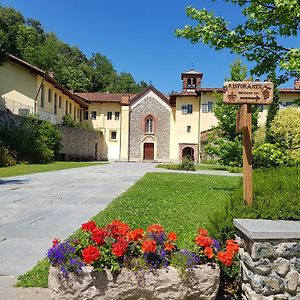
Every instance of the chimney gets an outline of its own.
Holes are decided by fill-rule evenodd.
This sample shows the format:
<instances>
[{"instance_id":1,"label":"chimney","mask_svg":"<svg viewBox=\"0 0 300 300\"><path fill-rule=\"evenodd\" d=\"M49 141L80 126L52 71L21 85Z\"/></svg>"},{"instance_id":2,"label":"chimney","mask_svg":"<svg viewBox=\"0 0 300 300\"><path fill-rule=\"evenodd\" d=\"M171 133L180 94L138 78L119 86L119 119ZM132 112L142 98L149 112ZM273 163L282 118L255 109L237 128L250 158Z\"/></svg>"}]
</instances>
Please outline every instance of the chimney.
<instances>
[{"instance_id":1,"label":"chimney","mask_svg":"<svg viewBox=\"0 0 300 300\"><path fill-rule=\"evenodd\" d=\"M122 101L121 99L122 105L128 105L130 101L130 96L128 95L122 95Z\"/></svg>"},{"instance_id":2,"label":"chimney","mask_svg":"<svg viewBox=\"0 0 300 300\"><path fill-rule=\"evenodd\" d=\"M298 89L296 90L300 89L300 78L298 78L294 80L294 89Z\"/></svg>"}]
</instances>

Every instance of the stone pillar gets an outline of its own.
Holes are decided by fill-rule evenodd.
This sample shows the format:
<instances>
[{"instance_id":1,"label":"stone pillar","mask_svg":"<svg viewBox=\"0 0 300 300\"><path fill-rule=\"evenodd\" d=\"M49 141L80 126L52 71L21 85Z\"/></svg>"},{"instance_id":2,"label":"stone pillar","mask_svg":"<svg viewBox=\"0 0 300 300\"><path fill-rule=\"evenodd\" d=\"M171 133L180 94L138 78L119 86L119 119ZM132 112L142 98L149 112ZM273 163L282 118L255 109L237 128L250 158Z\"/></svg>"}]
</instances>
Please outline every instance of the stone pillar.
<instances>
[{"instance_id":1,"label":"stone pillar","mask_svg":"<svg viewBox=\"0 0 300 300\"><path fill-rule=\"evenodd\" d=\"M237 238L240 244L241 275L242 279L243 299L253 300L290 299L296 300L300 299L300 221L279 221L263 220L241 219L235 219L234 224L237 234Z\"/></svg>"}]
</instances>

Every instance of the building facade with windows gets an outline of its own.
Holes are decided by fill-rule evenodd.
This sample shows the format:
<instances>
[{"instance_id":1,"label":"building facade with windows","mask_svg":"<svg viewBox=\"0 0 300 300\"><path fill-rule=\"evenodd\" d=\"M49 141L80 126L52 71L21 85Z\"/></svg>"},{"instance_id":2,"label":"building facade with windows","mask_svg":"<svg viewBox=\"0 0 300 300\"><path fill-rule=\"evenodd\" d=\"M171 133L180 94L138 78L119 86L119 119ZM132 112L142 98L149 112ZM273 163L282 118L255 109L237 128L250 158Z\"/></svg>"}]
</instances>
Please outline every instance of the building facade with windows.
<instances>
[{"instance_id":1,"label":"building facade with windows","mask_svg":"<svg viewBox=\"0 0 300 300\"><path fill-rule=\"evenodd\" d=\"M37 114L41 118L56 124L61 122L63 117L68 114L77 122L88 124L101 132L101 139L97 149L101 160L142 161L159 161L164 162L179 161L186 156L190 156L196 161L200 161L201 145L201 139L219 122L212 111L216 101L214 93L224 93L223 88L206 88L201 86L203 74L193 69L181 74L182 86L182 91L168 96L157 90L154 86L150 85L138 94L106 93L73 93L61 85L48 73L13 56L9 56L8 60L0 67L0 99L8 109L17 114L27 115L33 113ZM293 89L280 89L280 107L282 108L294 105L294 101L300 97L300 80L296 80ZM266 122L267 106L259 106L259 126ZM82 143L79 138L78 143Z\"/></svg>"}]
</instances>

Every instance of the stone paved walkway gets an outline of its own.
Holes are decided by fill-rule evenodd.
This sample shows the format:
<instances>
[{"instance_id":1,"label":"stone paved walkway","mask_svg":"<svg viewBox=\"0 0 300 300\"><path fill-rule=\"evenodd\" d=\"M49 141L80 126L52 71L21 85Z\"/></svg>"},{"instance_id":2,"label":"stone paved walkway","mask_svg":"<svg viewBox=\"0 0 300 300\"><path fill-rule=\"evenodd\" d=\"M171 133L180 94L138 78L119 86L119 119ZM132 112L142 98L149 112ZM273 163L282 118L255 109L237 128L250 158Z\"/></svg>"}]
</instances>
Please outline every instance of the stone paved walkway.
<instances>
[{"instance_id":1,"label":"stone paved walkway","mask_svg":"<svg viewBox=\"0 0 300 300\"><path fill-rule=\"evenodd\" d=\"M50 299L49 291L45 289L22 289L10 288L15 282L17 276L31 269L37 261L43 259L47 250L54 238L64 239L78 229L80 225L105 208L108 203L126 190L147 172L170 172L169 170L155 169L156 164L150 163L114 163L104 165L42 173L0 179L0 299ZM199 171L192 174L235 175L222 171Z\"/></svg>"}]
</instances>

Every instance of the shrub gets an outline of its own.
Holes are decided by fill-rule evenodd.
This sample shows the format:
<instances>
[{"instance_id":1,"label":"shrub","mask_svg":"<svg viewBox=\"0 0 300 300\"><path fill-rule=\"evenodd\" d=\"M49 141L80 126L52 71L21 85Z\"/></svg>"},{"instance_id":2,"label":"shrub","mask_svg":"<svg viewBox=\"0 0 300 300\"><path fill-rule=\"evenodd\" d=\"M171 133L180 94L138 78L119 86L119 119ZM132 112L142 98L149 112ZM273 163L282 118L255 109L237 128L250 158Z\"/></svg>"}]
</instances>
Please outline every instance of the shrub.
<instances>
[{"instance_id":1,"label":"shrub","mask_svg":"<svg viewBox=\"0 0 300 300\"><path fill-rule=\"evenodd\" d=\"M254 198L251 206L245 204L243 200L243 188L242 179L239 187L234 191L230 200L225 204L225 209L211 216L207 227L214 236L221 241L223 241L234 236L235 231L233 225L233 218L240 218L281 220L300 220L300 167L282 167L277 169L263 169L255 170L253 176L253 183Z\"/></svg>"},{"instance_id":2,"label":"shrub","mask_svg":"<svg viewBox=\"0 0 300 300\"><path fill-rule=\"evenodd\" d=\"M7 147L0 143L0 167L2 167L11 166L16 164L15 153Z\"/></svg>"},{"instance_id":3,"label":"shrub","mask_svg":"<svg viewBox=\"0 0 300 300\"><path fill-rule=\"evenodd\" d=\"M195 171L195 165L193 159L189 156L185 156L187 157L184 157L180 165L179 166L179 170L191 171Z\"/></svg>"},{"instance_id":4,"label":"shrub","mask_svg":"<svg viewBox=\"0 0 300 300\"><path fill-rule=\"evenodd\" d=\"M33 116L21 118L18 123L10 124L6 124L6 126L0 127L0 133L3 138L3 141L18 153L17 157L18 161L23 160L33 163L46 163L55 159L58 155L61 144L61 136L59 131L49 122L38 119Z\"/></svg>"},{"instance_id":5,"label":"shrub","mask_svg":"<svg viewBox=\"0 0 300 300\"><path fill-rule=\"evenodd\" d=\"M72 115L68 114L62 118L62 120L61 125L69 127L82 128L80 129L94 130L92 126L88 124L75 123L77 122L73 119Z\"/></svg>"},{"instance_id":6,"label":"shrub","mask_svg":"<svg viewBox=\"0 0 300 300\"><path fill-rule=\"evenodd\" d=\"M253 150L253 167L256 168L266 168L275 167L292 164L292 160L286 152L285 150L279 147L275 144L264 143L264 144L259 145L258 147Z\"/></svg>"}]
</instances>

